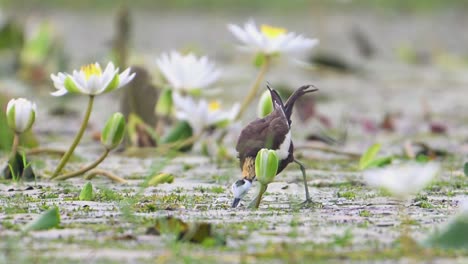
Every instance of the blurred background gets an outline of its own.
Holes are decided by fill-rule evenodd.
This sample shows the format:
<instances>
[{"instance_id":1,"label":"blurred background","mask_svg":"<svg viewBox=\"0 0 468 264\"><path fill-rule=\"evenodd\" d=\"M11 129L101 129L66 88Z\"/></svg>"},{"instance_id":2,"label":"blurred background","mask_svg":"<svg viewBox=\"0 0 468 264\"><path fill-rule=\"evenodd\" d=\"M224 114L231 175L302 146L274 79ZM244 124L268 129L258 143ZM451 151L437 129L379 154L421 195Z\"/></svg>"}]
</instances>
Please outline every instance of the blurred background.
<instances>
[{"instance_id":1,"label":"blurred background","mask_svg":"<svg viewBox=\"0 0 468 264\"><path fill-rule=\"evenodd\" d=\"M56 107L61 104L81 112L82 102L68 99L61 103L48 104L53 87L49 77L50 73L72 70L94 61L105 62L112 60L120 66L140 65L145 68L153 80L158 78L155 61L160 54L172 50L193 51L201 55L207 55L222 68L224 73L218 86L223 89L221 97L239 101L255 77L256 71L252 64L252 57L236 50L237 42L227 29L227 23L243 24L251 18L259 24L265 23L286 28L307 37L320 39L320 43L304 61L315 67L301 67L285 62L275 66L266 78L276 86L291 90L305 83L313 83L321 88L319 110L323 114L322 125L338 126L344 115L359 124L358 134L385 121L385 117L404 115L418 118L431 113L436 120L457 119L464 120L463 114L468 108L461 96L468 86L468 34L464 34L468 19L466 15L468 1L460 0L445 1L441 0L289 0L240 0L222 1L216 0L132 1L85 0L77 1L43 0L0 0L0 91L9 96L29 96L46 102L47 107ZM96 113L97 119L107 117L111 111L119 110L119 104L110 103ZM74 130L78 123L79 118L63 130ZM39 130L47 130L54 119L50 119L42 129L39 121ZM102 100L115 101L114 95L107 95ZM52 110L47 109L42 117L50 115Z\"/></svg>"}]
</instances>

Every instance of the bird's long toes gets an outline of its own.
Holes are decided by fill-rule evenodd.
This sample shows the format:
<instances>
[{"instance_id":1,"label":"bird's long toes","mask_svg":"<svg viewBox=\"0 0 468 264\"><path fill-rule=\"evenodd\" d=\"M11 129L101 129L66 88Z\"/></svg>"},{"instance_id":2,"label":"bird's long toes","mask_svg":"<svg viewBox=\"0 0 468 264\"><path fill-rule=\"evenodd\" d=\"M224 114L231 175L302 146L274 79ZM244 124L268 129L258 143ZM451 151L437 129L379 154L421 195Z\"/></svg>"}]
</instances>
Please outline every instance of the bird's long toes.
<instances>
[{"instance_id":1,"label":"bird's long toes","mask_svg":"<svg viewBox=\"0 0 468 264\"><path fill-rule=\"evenodd\" d=\"M300 207L304 209L307 208L323 208L323 204L319 202L315 202L311 200L313 199L306 199L305 201L299 204Z\"/></svg>"}]
</instances>

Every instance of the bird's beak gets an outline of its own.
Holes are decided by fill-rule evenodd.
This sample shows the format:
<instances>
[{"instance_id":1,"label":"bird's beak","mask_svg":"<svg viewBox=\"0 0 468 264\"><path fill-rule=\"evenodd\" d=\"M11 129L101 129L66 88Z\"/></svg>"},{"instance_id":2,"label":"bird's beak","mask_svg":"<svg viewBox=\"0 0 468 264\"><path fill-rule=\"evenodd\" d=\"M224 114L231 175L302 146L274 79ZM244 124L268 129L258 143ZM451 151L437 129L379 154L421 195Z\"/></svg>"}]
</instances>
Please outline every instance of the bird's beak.
<instances>
[{"instance_id":1,"label":"bird's beak","mask_svg":"<svg viewBox=\"0 0 468 264\"><path fill-rule=\"evenodd\" d=\"M236 208L238 205L241 199L239 198L235 198L232 204L232 208Z\"/></svg>"}]
</instances>

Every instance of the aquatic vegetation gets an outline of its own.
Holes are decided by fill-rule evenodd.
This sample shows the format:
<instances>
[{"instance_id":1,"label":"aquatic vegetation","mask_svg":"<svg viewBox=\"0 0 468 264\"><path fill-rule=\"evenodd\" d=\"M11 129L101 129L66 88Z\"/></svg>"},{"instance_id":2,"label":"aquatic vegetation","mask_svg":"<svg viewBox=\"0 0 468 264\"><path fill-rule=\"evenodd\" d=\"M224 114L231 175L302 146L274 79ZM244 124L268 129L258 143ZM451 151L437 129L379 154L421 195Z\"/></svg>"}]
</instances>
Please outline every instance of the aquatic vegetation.
<instances>
[{"instance_id":1,"label":"aquatic vegetation","mask_svg":"<svg viewBox=\"0 0 468 264\"><path fill-rule=\"evenodd\" d=\"M280 159L279 159L278 155L275 150L263 148L257 154L255 161L255 174L260 184L260 188L255 201L255 208L258 208L260 204L263 195L267 189L268 185L272 182L277 173Z\"/></svg>"},{"instance_id":2,"label":"aquatic vegetation","mask_svg":"<svg viewBox=\"0 0 468 264\"><path fill-rule=\"evenodd\" d=\"M228 28L231 32L242 44L240 47L241 50L251 52L255 54L257 53L261 53L265 55L283 55L283 54L291 56L301 54L317 45L319 41L316 39L312 39L306 38L293 32L288 32L287 29L280 27L276 27L265 24L262 24L258 29L254 21L249 21L242 27L229 23Z\"/></svg>"},{"instance_id":3,"label":"aquatic vegetation","mask_svg":"<svg viewBox=\"0 0 468 264\"><path fill-rule=\"evenodd\" d=\"M67 93L77 93L87 95L89 96L88 104L82 124L71 145L60 161L51 178L57 178L82 138L85 129L88 123L92 110L95 96L100 94L107 93L122 87L131 81L135 76L134 72L130 74L130 68L128 68L119 74L119 69L114 67L113 63L109 62L103 72L99 64L100 63L91 64L84 66L78 71L74 70L72 75L60 72L56 75L52 74L51 78L57 91L51 94L55 96L61 96Z\"/></svg>"},{"instance_id":4,"label":"aquatic vegetation","mask_svg":"<svg viewBox=\"0 0 468 264\"><path fill-rule=\"evenodd\" d=\"M439 72L437 58L415 46L411 52L420 67L388 60L394 50L380 44L372 29L356 38L353 28L349 34L338 16L328 25L328 16L306 16L284 20L285 26L298 25L309 32L317 31L324 46L317 57L312 54L319 41L304 34L265 24L258 26L251 20L242 25L212 26L194 24L201 34L207 32L219 50L197 46L198 42L156 46L142 52L141 42L133 48L132 25L128 7L123 6L117 19L117 32L102 50L90 50L86 40L79 49L66 50L68 55L83 51L83 60L100 61L108 56L106 46L113 46L111 63L94 63L68 73L68 59L55 66L55 54L64 44L55 39L54 25L38 23L40 32L32 38L23 39L22 25L2 24L0 14L0 50L18 56L0 63L0 73L7 73L0 86L7 92L1 94L0 105L5 111L0 129L2 144L10 148L10 139L3 140L5 130L15 135L11 158L5 156L11 176L0 179L0 263L78 262L219 263L229 262L349 262L406 260L431 262L433 258L449 261L467 256L467 212L460 200L468 195L466 179L468 164L464 158L467 150L463 99L458 99L466 80L464 70ZM177 21L158 33L157 40L167 40L164 33L181 31L177 39L189 36L181 24L188 18L177 16ZM44 147L31 149L20 136L34 129ZM295 93L291 88L310 81L323 89L319 96L306 98L301 96L316 89L305 84ZM25 74L35 80L54 72L47 84L28 81L24 87L15 82ZM362 54L362 42L372 37L373 56ZM248 208L230 209L246 198L253 199ZM74 139L66 152L51 148L60 147L70 139ZM42 100L43 88L51 88L53 96ZM122 100L120 112L113 113L117 97ZM15 95L33 99L40 107L24 99L14 99L7 103ZM170 48L155 59L152 54L160 48ZM261 188L251 196L247 193L255 184ZM260 87L274 87L279 89L260 92ZM431 232L434 226L447 219L447 223ZM244 56L255 65L241 64ZM83 121L78 113L86 107ZM54 155L62 156L58 167ZM71 129L81 121L78 131ZM256 119L251 111L256 106Z\"/></svg>"},{"instance_id":5,"label":"aquatic vegetation","mask_svg":"<svg viewBox=\"0 0 468 264\"><path fill-rule=\"evenodd\" d=\"M35 120L37 109L35 103L31 102L26 99L23 98L13 99L8 102L6 111L8 124L13 131L18 134L25 132L31 128Z\"/></svg>"},{"instance_id":6,"label":"aquatic vegetation","mask_svg":"<svg viewBox=\"0 0 468 264\"><path fill-rule=\"evenodd\" d=\"M51 78L57 91L50 93L54 96L62 96L68 93L74 93L92 96L99 95L105 93L111 92L124 86L128 83L135 77L135 73L130 73L131 69L129 68L120 73L118 68L115 68L112 62L109 62L103 72L99 63L91 64L81 67L79 71L74 70L72 74L59 72L58 74L51 74Z\"/></svg>"},{"instance_id":7,"label":"aquatic vegetation","mask_svg":"<svg viewBox=\"0 0 468 264\"><path fill-rule=\"evenodd\" d=\"M221 103L217 101L208 102L202 99L197 102L192 97L182 96L176 93L173 95L175 111L175 115L177 119L185 121L189 123L194 135L198 135L210 127L220 127L229 125L234 119L238 112L239 106L238 104L233 105L230 110L221 110Z\"/></svg>"},{"instance_id":8,"label":"aquatic vegetation","mask_svg":"<svg viewBox=\"0 0 468 264\"><path fill-rule=\"evenodd\" d=\"M179 53L175 51L170 51L172 52L163 54L155 61L162 74L168 83L169 87L175 91L181 93L199 93L204 89L206 89L220 78L221 72L214 63L209 60L206 56L198 57L194 53L189 53L185 55Z\"/></svg>"}]
</instances>

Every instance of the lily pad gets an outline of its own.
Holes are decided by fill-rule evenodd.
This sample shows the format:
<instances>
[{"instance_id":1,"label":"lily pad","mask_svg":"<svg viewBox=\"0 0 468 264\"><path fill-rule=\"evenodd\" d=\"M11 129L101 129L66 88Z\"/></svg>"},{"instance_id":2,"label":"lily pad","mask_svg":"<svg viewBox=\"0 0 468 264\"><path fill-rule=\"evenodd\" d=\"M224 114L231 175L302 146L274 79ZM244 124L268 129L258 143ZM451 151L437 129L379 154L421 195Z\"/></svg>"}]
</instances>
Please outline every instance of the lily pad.
<instances>
[{"instance_id":1,"label":"lily pad","mask_svg":"<svg viewBox=\"0 0 468 264\"><path fill-rule=\"evenodd\" d=\"M60 219L60 215L58 207L53 207L42 214L36 219L27 224L24 229L25 232L39 230L46 230L54 228L58 226L59 226L61 220Z\"/></svg>"}]
</instances>

